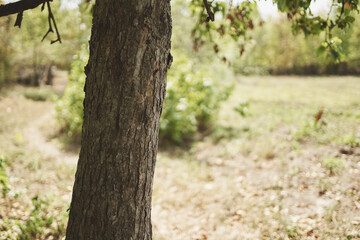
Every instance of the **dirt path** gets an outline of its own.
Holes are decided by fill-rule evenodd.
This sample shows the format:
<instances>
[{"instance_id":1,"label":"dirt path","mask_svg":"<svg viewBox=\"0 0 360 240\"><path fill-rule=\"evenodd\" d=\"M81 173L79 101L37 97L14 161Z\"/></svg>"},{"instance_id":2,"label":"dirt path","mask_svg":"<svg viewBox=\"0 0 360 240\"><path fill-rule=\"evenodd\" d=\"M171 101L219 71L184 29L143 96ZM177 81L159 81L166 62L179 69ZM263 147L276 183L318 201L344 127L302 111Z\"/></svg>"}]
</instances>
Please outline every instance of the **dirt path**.
<instances>
[{"instance_id":1,"label":"dirt path","mask_svg":"<svg viewBox=\"0 0 360 240\"><path fill-rule=\"evenodd\" d=\"M59 130L57 126L55 114L55 104L50 98L45 101L35 101L29 96L36 96L45 92L60 92L64 90L67 76L66 72L59 71L55 73L54 84L52 87L32 88L20 86L15 86L10 89L0 97L0 154L5 154L8 159L8 175L13 177L10 184L14 186L14 191L27 192L28 196L32 197L39 194L43 196L48 195L59 196L63 198L65 202L69 202L71 197L71 192L75 170L78 158L78 146L74 147L75 151L69 151L63 148L63 145L59 139L53 137L58 135Z\"/></svg>"},{"instance_id":2,"label":"dirt path","mask_svg":"<svg viewBox=\"0 0 360 240\"><path fill-rule=\"evenodd\" d=\"M17 93L29 91L26 87L17 86L12 93L2 100L4 104L3 108L6 108L8 123L9 124L8 129L12 129L21 134L25 144L24 148L38 152L45 158L57 163L63 163L71 165L76 165L78 156L77 152L68 152L61 149L59 145L51 141L51 136L56 134L57 129L55 105L51 100L43 101L34 101L30 99L25 99ZM56 70L54 73L53 84L50 88L45 87L39 89L52 91L58 93L62 93L65 89L67 83L68 73L65 71ZM40 90L34 88L28 88L34 91Z\"/></svg>"},{"instance_id":3,"label":"dirt path","mask_svg":"<svg viewBox=\"0 0 360 240\"><path fill-rule=\"evenodd\" d=\"M51 125L55 125L54 120L54 116L55 112L52 105L50 110L44 112L42 116L40 116L29 123L28 127L25 128L23 132L24 134L24 138L27 140L29 148L39 152L43 155L44 158L50 159L58 164L63 163L69 165L76 165L78 158L78 154L71 152L67 152L61 149L57 145L50 141L49 137L44 132L44 127Z\"/></svg>"}]
</instances>

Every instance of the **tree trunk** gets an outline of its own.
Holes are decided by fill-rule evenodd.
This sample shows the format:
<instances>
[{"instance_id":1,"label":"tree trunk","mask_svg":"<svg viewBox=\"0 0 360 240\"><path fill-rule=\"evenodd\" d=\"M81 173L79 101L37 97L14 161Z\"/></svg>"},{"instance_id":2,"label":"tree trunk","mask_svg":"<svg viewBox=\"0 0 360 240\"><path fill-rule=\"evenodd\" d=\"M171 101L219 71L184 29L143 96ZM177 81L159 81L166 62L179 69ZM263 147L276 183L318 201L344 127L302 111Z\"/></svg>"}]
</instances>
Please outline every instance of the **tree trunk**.
<instances>
[{"instance_id":1,"label":"tree trunk","mask_svg":"<svg viewBox=\"0 0 360 240\"><path fill-rule=\"evenodd\" d=\"M116 239L135 240L152 238L151 214L151 195L158 140L159 120L165 95L167 66L170 53L171 21L170 0L104 0L95 2L89 62L85 69L87 77L85 87L84 118L81 150L75 180L66 236L67 240L97 239L106 240Z\"/></svg>"}]
</instances>

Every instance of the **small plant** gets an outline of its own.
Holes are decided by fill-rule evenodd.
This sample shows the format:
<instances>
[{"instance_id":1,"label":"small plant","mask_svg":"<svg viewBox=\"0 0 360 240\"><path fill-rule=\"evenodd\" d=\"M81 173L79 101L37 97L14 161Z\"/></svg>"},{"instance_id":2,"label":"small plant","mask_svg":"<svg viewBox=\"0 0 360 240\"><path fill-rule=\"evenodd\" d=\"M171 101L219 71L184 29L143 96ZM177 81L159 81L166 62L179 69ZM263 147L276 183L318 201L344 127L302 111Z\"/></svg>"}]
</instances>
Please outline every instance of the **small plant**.
<instances>
[{"instance_id":1,"label":"small plant","mask_svg":"<svg viewBox=\"0 0 360 240\"><path fill-rule=\"evenodd\" d=\"M30 99L36 101L46 101L50 99L51 99L52 95L51 92L45 89L27 89L24 93L24 97L28 99Z\"/></svg>"},{"instance_id":2,"label":"small plant","mask_svg":"<svg viewBox=\"0 0 360 240\"><path fill-rule=\"evenodd\" d=\"M84 72L84 68L87 62L88 58L88 51L84 46L79 52L76 58L71 65L71 68L69 82L64 93L63 97L58 101L56 105L57 117L59 123L65 133L70 137L76 138L81 135L83 119L83 103L85 95L84 90L83 92L86 76Z\"/></svg>"},{"instance_id":3,"label":"small plant","mask_svg":"<svg viewBox=\"0 0 360 240\"><path fill-rule=\"evenodd\" d=\"M5 165L7 161L7 157L3 154L0 154L0 185L3 196L5 196L10 190L9 186L8 185L8 178L7 174L5 170Z\"/></svg>"},{"instance_id":4,"label":"small plant","mask_svg":"<svg viewBox=\"0 0 360 240\"><path fill-rule=\"evenodd\" d=\"M320 196L324 195L326 192L330 190L333 185L333 183L327 179L319 179L318 183L319 191L320 192L318 192Z\"/></svg>"},{"instance_id":5,"label":"small plant","mask_svg":"<svg viewBox=\"0 0 360 240\"><path fill-rule=\"evenodd\" d=\"M310 137L315 137L317 133L322 132L327 124L325 120L324 119L324 109L320 108L316 114L314 116L312 121L308 119L303 123L302 127L298 129L295 133L295 139L299 140Z\"/></svg>"},{"instance_id":6,"label":"small plant","mask_svg":"<svg viewBox=\"0 0 360 240\"><path fill-rule=\"evenodd\" d=\"M14 136L14 144L19 146L20 145L23 143L23 135L20 133L16 133Z\"/></svg>"},{"instance_id":7,"label":"small plant","mask_svg":"<svg viewBox=\"0 0 360 240\"><path fill-rule=\"evenodd\" d=\"M50 239L59 239L63 234L64 236L65 228L64 224L61 219L48 213L47 210L49 207L49 202L36 196L36 197L32 198L32 210L28 219L29 220L18 222L18 226L21 231L18 237L19 240L38 239L44 239L40 236L46 235L46 239L53 237Z\"/></svg>"},{"instance_id":8,"label":"small plant","mask_svg":"<svg viewBox=\"0 0 360 240\"><path fill-rule=\"evenodd\" d=\"M322 108L321 107L315 116L314 119L314 125L315 129L318 125L318 124L322 123L326 123L322 121L322 118L324 113L324 109Z\"/></svg>"},{"instance_id":9,"label":"small plant","mask_svg":"<svg viewBox=\"0 0 360 240\"><path fill-rule=\"evenodd\" d=\"M325 218L328 222L333 222L335 220L336 216L336 212L338 211L339 203L337 203L335 204L330 206L326 209Z\"/></svg>"},{"instance_id":10,"label":"small plant","mask_svg":"<svg viewBox=\"0 0 360 240\"><path fill-rule=\"evenodd\" d=\"M327 158L322 161L322 165L329 171L331 175L335 174L337 172L342 169L345 165L344 161L340 158L332 157L334 158Z\"/></svg>"},{"instance_id":11,"label":"small plant","mask_svg":"<svg viewBox=\"0 0 360 240\"><path fill-rule=\"evenodd\" d=\"M301 128L299 128L296 132L295 130L294 136L296 140L300 140L305 138L310 137L312 136L315 130L315 129L311 123L307 121L306 121Z\"/></svg>"},{"instance_id":12,"label":"small plant","mask_svg":"<svg viewBox=\"0 0 360 240\"><path fill-rule=\"evenodd\" d=\"M296 238L298 235L298 231L297 227L291 226L290 225L286 227L286 229L288 237L292 238Z\"/></svg>"},{"instance_id":13,"label":"small plant","mask_svg":"<svg viewBox=\"0 0 360 240\"><path fill-rule=\"evenodd\" d=\"M243 117L246 117L249 109L249 103L248 101L245 101L241 102L237 105L239 106L234 107L234 110L238 113Z\"/></svg>"},{"instance_id":14,"label":"small plant","mask_svg":"<svg viewBox=\"0 0 360 240\"><path fill-rule=\"evenodd\" d=\"M302 140L308 138L314 138L318 140L321 135L320 134L325 132L325 130L326 122L322 121L318 122L314 120L314 122L309 121L305 121L305 122L296 132L295 130L294 136L296 140Z\"/></svg>"},{"instance_id":15,"label":"small plant","mask_svg":"<svg viewBox=\"0 0 360 240\"><path fill-rule=\"evenodd\" d=\"M348 145L352 147L356 147L360 146L360 135L354 136L350 135L346 135L343 139L343 143L346 145Z\"/></svg>"},{"instance_id":16,"label":"small plant","mask_svg":"<svg viewBox=\"0 0 360 240\"><path fill-rule=\"evenodd\" d=\"M289 170L290 177L291 176L295 176L299 174L300 172L301 174L302 168L301 166L292 166Z\"/></svg>"}]
</instances>

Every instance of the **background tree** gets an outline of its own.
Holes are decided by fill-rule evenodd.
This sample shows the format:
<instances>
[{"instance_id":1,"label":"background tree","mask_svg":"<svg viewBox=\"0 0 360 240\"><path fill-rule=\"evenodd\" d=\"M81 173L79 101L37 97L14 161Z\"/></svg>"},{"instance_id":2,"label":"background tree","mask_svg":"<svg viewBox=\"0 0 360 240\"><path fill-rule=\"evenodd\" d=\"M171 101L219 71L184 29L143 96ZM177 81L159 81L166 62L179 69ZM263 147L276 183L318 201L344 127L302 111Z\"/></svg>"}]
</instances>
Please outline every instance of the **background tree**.
<instances>
[{"instance_id":1,"label":"background tree","mask_svg":"<svg viewBox=\"0 0 360 240\"><path fill-rule=\"evenodd\" d=\"M302 34L294 35L291 31L291 22L286 21L286 16L281 16L271 21L264 22L263 26L255 29L248 34L250 39L245 45L245 51L241 57L233 59L233 67L235 72L246 75L257 74L293 74L304 75L327 74L352 75L360 73L358 55L359 43L358 39L360 26L359 15L354 15L356 21L348 28L344 31L336 28L334 32L343 43L343 50L345 54L341 63L335 63L332 58L325 54L319 54L317 50L324 37L324 33L317 36L310 36L306 37Z\"/></svg>"},{"instance_id":2,"label":"background tree","mask_svg":"<svg viewBox=\"0 0 360 240\"><path fill-rule=\"evenodd\" d=\"M57 17L57 26L61 30L62 44L50 44L50 40L54 37L49 33L48 38L41 41L48 27L48 17L45 9L43 12L39 7L31 11L26 11L22 14L24 20L21 25L21 29L14 28L15 16L7 16L0 19L0 77L0 85L10 84L24 77L30 77L32 82L38 82L39 76L47 65L52 65L65 70L69 69L74 55L81 45L88 43L90 32L88 27L91 23L90 15L80 15L78 9L69 9L61 6L60 1L55 1L52 5L52 11L55 16L62 16L61 18ZM84 11L81 7L81 11Z\"/></svg>"}]
</instances>

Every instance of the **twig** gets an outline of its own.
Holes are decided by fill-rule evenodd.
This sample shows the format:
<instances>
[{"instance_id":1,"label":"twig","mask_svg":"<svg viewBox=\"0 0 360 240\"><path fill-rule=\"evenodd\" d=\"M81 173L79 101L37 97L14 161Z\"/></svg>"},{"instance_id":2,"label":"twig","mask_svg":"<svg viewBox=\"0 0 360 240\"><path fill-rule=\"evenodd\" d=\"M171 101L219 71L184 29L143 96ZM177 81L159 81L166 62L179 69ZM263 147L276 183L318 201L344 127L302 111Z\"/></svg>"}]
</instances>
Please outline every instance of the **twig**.
<instances>
[{"instance_id":1,"label":"twig","mask_svg":"<svg viewBox=\"0 0 360 240\"><path fill-rule=\"evenodd\" d=\"M332 10L335 5L334 0L333 0L330 7L327 17L326 21L327 25L325 37L325 42L328 42L328 39L330 35L331 30L329 24L330 17L332 12Z\"/></svg>"},{"instance_id":2,"label":"twig","mask_svg":"<svg viewBox=\"0 0 360 240\"><path fill-rule=\"evenodd\" d=\"M51 41L51 44L58 42L62 43L61 39L56 23L56 21L52 12L49 0L46 1L46 2L48 10L48 20L49 28L47 32L44 36L42 40L40 41L43 41L47 36L50 32L54 32L52 27L52 23L54 25L56 34L57 35L57 39ZM42 8L43 10L43 7Z\"/></svg>"},{"instance_id":3,"label":"twig","mask_svg":"<svg viewBox=\"0 0 360 240\"><path fill-rule=\"evenodd\" d=\"M209 16L207 19L208 22L210 20L213 21L215 20L214 15L214 14L211 9L209 3L208 4L207 0L203 0L203 2L205 6L207 12Z\"/></svg>"},{"instance_id":4,"label":"twig","mask_svg":"<svg viewBox=\"0 0 360 240\"><path fill-rule=\"evenodd\" d=\"M334 0L333 0L327 17L326 21L328 25L325 38L326 38L325 41L328 42L332 29L339 23L344 13L345 7L346 0L342 0L341 4L342 4L340 13L338 17L336 18L335 22L336 23L329 26L329 23L330 15L332 11L332 9L335 5Z\"/></svg>"},{"instance_id":5,"label":"twig","mask_svg":"<svg viewBox=\"0 0 360 240\"><path fill-rule=\"evenodd\" d=\"M16 19L14 27L15 26L16 27L17 25L20 29L21 27L21 25L23 17L23 12L21 12L17 14L17 18Z\"/></svg>"},{"instance_id":6,"label":"twig","mask_svg":"<svg viewBox=\"0 0 360 240\"><path fill-rule=\"evenodd\" d=\"M51 21L50 12L49 10L48 18L48 22L49 28L45 35L43 37L41 41L43 41L47 36L50 32L53 32ZM43 7L42 5L42 10L44 9L44 5L47 3L44 3Z\"/></svg>"},{"instance_id":7,"label":"twig","mask_svg":"<svg viewBox=\"0 0 360 240\"><path fill-rule=\"evenodd\" d=\"M57 39L55 41L51 41L51 45L52 44L58 41L61 43L62 43L61 39L56 23L56 21L53 14L52 13L49 1L47 2L49 14L49 16L50 14L54 25L57 36Z\"/></svg>"}]
</instances>

